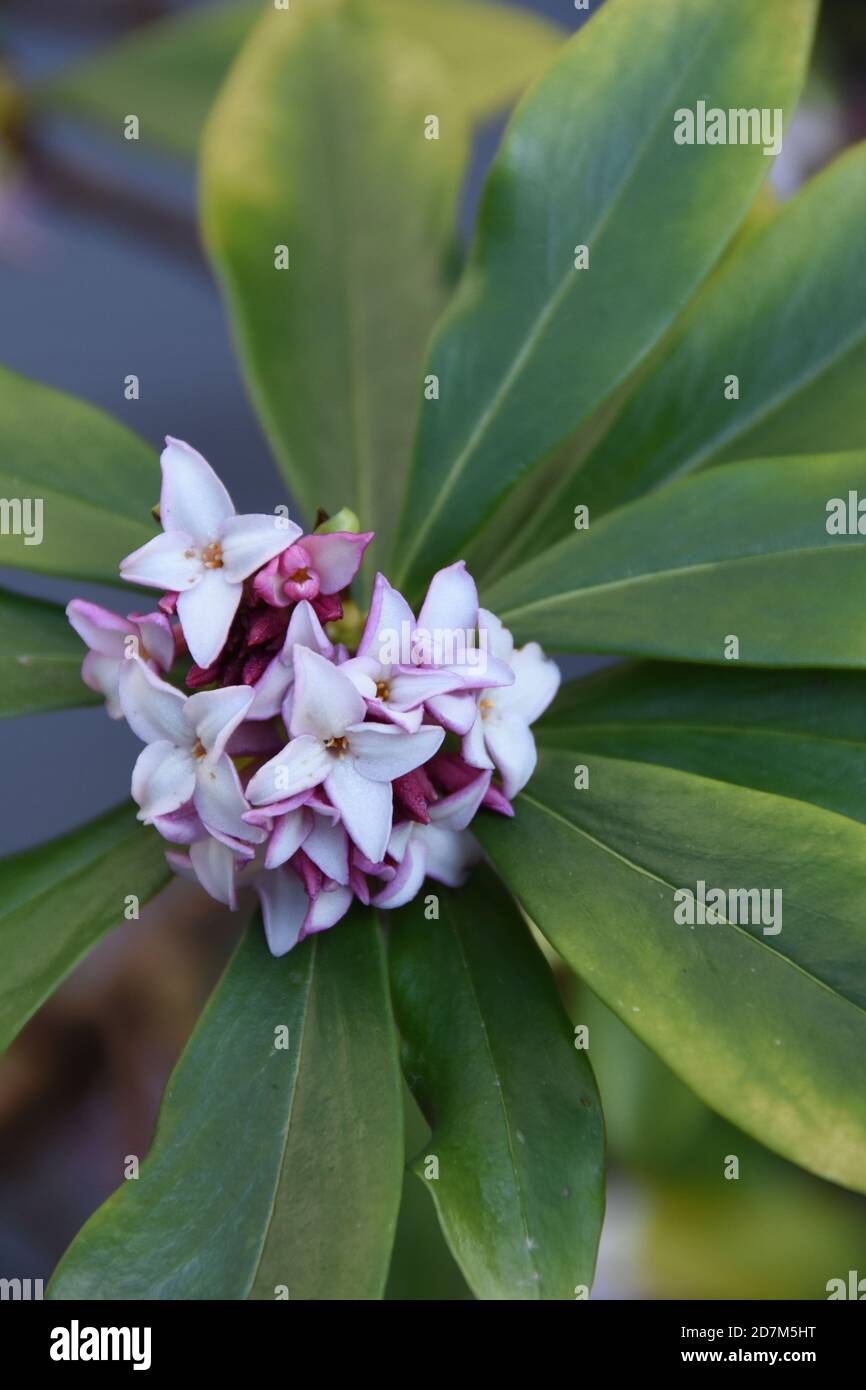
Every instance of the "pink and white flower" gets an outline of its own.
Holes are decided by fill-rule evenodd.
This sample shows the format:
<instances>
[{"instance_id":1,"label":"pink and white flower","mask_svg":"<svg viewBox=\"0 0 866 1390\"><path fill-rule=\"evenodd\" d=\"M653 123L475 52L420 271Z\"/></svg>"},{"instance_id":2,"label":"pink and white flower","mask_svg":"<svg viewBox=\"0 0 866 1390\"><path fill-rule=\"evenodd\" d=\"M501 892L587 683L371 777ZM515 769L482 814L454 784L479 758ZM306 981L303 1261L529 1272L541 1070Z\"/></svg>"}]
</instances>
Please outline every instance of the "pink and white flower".
<instances>
[{"instance_id":1,"label":"pink and white flower","mask_svg":"<svg viewBox=\"0 0 866 1390\"><path fill-rule=\"evenodd\" d=\"M124 662L137 656L152 670L158 673L169 670L174 661L175 644L170 622L165 613L131 614L124 618L96 604L75 598L67 605L66 612L69 622L90 650L83 660L81 671L82 679L88 687L104 696L107 714L114 720L123 717L117 692L119 677Z\"/></svg>"},{"instance_id":2,"label":"pink and white flower","mask_svg":"<svg viewBox=\"0 0 866 1390\"><path fill-rule=\"evenodd\" d=\"M198 667L209 668L221 652L240 602L243 581L294 542L302 529L278 514L237 515L228 492L204 458L184 442L169 438L161 457L163 479L160 500L160 517L165 531L125 558L120 565L121 576L128 581L178 593L177 614L191 654Z\"/></svg>"},{"instance_id":3,"label":"pink and white flower","mask_svg":"<svg viewBox=\"0 0 866 1390\"><path fill-rule=\"evenodd\" d=\"M367 711L363 694L342 670L307 648L299 648L294 655L295 685L290 730L292 736L286 747L253 776L246 791L253 805L265 807L320 785L339 812L350 838L372 862L383 858L392 826L393 800L391 781L427 761L443 743L444 731L429 725L411 733L390 724L365 722ZM368 699L375 692L370 681Z\"/></svg>"},{"instance_id":4,"label":"pink and white flower","mask_svg":"<svg viewBox=\"0 0 866 1390\"><path fill-rule=\"evenodd\" d=\"M257 596L267 603L277 607L284 607L294 602L315 600L320 595L335 595L347 588L359 570L365 549L373 538L373 533L332 532L304 536L266 564L255 577L253 588Z\"/></svg>"}]
</instances>

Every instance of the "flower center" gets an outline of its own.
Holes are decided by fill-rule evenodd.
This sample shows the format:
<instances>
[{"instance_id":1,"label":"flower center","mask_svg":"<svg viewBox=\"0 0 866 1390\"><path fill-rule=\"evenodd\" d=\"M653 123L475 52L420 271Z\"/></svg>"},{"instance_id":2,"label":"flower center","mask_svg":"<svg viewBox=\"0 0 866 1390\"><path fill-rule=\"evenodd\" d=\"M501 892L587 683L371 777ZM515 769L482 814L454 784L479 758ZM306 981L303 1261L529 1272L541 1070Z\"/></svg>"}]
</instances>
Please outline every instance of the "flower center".
<instances>
[{"instance_id":1,"label":"flower center","mask_svg":"<svg viewBox=\"0 0 866 1390\"><path fill-rule=\"evenodd\" d=\"M376 698L381 701L386 702L390 700L390 688L388 682L384 680L380 680L376 682Z\"/></svg>"},{"instance_id":2,"label":"flower center","mask_svg":"<svg viewBox=\"0 0 866 1390\"><path fill-rule=\"evenodd\" d=\"M494 702L485 698L479 699L479 710L482 720L485 720L488 716L489 712L494 709Z\"/></svg>"},{"instance_id":3,"label":"flower center","mask_svg":"<svg viewBox=\"0 0 866 1390\"><path fill-rule=\"evenodd\" d=\"M296 570L289 576L289 580L299 584L309 582L311 577L307 568L301 567Z\"/></svg>"},{"instance_id":4,"label":"flower center","mask_svg":"<svg viewBox=\"0 0 866 1390\"><path fill-rule=\"evenodd\" d=\"M200 739L196 741L196 743L192 750L193 756L197 759L201 759L205 757L206 751Z\"/></svg>"},{"instance_id":5,"label":"flower center","mask_svg":"<svg viewBox=\"0 0 866 1390\"><path fill-rule=\"evenodd\" d=\"M201 552L201 558L205 567L211 569L215 569L223 567L223 558L220 542L214 541L203 548Z\"/></svg>"},{"instance_id":6,"label":"flower center","mask_svg":"<svg viewBox=\"0 0 866 1390\"><path fill-rule=\"evenodd\" d=\"M348 739L343 736L338 737L333 737L325 741L324 745L325 749L342 759L347 753L349 748Z\"/></svg>"}]
</instances>

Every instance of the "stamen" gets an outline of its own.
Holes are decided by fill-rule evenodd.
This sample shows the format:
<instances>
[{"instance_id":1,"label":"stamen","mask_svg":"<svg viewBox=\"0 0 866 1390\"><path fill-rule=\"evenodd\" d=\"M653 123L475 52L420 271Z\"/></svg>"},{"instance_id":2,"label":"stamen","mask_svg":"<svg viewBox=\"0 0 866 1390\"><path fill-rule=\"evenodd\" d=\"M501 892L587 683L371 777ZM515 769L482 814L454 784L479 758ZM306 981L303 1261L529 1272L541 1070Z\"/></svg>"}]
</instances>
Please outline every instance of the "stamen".
<instances>
[{"instance_id":1,"label":"stamen","mask_svg":"<svg viewBox=\"0 0 866 1390\"><path fill-rule=\"evenodd\" d=\"M206 568L215 569L223 567L223 560L221 546L219 542L215 541L204 547L201 553L202 562Z\"/></svg>"},{"instance_id":2,"label":"stamen","mask_svg":"<svg viewBox=\"0 0 866 1390\"><path fill-rule=\"evenodd\" d=\"M390 692L390 688L388 682L384 680L376 681L376 698L384 702L389 701L391 697Z\"/></svg>"},{"instance_id":3,"label":"stamen","mask_svg":"<svg viewBox=\"0 0 866 1390\"><path fill-rule=\"evenodd\" d=\"M311 577L307 568L299 568L289 576L290 582L301 583L308 582L311 578Z\"/></svg>"},{"instance_id":4,"label":"stamen","mask_svg":"<svg viewBox=\"0 0 866 1390\"><path fill-rule=\"evenodd\" d=\"M200 739L197 741L192 751L195 758L200 759L204 758L206 755L206 751Z\"/></svg>"},{"instance_id":5,"label":"stamen","mask_svg":"<svg viewBox=\"0 0 866 1390\"><path fill-rule=\"evenodd\" d=\"M494 708L494 702L485 698L479 699L479 710L482 720L486 719L488 715L488 712Z\"/></svg>"},{"instance_id":6,"label":"stamen","mask_svg":"<svg viewBox=\"0 0 866 1390\"><path fill-rule=\"evenodd\" d=\"M345 756L349 748L348 740L345 736L331 738L325 741L324 746L327 751L334 753L341 759Z\"/></svg>"}]
</instances>

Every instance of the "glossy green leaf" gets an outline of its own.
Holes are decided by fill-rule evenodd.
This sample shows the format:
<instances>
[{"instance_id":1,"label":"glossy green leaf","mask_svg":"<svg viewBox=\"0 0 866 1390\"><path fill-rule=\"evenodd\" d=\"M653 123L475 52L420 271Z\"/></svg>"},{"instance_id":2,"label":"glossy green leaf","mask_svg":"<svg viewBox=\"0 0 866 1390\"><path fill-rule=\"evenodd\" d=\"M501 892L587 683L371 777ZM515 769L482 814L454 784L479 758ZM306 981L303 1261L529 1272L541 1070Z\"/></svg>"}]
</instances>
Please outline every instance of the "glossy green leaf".
<instances>
[{"instance_id":1,"label":"glossy green leaf","mask_svg":"<svg viewBox=\"0 0 866 1390\"><path fill-rule=\"evenodd\" d=\"M603 1210L603 1123L594 1079L584 1053L575 1048L574 1037L548 969L508 895L489 871L479 870L461 891L439 890L440 921L427 921L422 897L394 915L389 942L392 993L403 1044L406 1078L434 1132L413 1166L433 1198L449 1246L475 1294L482 1299L575 1299L575 1285L591 1285ZM431 1178L430 1157L438 1159L438 1176Z\"/></svg>"},{"instance_id":2,"label":"glossy green leaf","mask_svg":"<svg viewBox=\"0 0 866 1390\"><path fill-rule=\"evenodd\" d=\"M518 569L483 592L484 605L496 612L520 641L537 640L551 649L635 654L707 662L737 659L744 665L861 667L866 664L866 630L860 620L860 598L866 578L866 536L828 534L830 499L847 502L850 489L866 497L866 453L746 462L718 467L669 486L603 517ZM738 638L738 656L728 644L731 637Z\"/></svg>"},{"instance_id":3,"label":"glossy green leaf","mask_svg":"<svg viewBox=\"0 0 866 1390\"><path fill-rule=\"evenodd\" d=\"M729 261L704 300L701 313L664 364L642 384L573 482L573 503L585 503L596 516L669 480L714 462L769 456L866 448L866 414L863 409L863 383L866 372L866 276L862 248L866 209L866 145L860 145L834 162L789 203L761 234ZM738 377L739 400L726 399L726 378ZM563 508L556 538L567 533L571 508Z\"/></svg>"},{"instance_id":4,"label":"glossy green leaf","mask_svg":"<svg viewBox=\"0 0 866 1390\"><path fill-rule=\"evenodd\" d=\"M437 565L456 558L518 476L567 437L633 370L662 337L739 226L768 170L761 145L691 146L674 142L674 112L702 100L719 107L791 108L802 83L815 15L813 0L732 0L722 8L699 0L607 0L518 107L487 182L474 249L455 299L437 329L424 372L439 378L439 400L424 400L401 539L398 578L419 591ZM589 247L589 269L575 269L575 246Z\"/></svg>"},{"instance_id":5,"label":"glossy green leaf","mask_svg":"<svg viewBox=\"0 0 866 1390\"><path fill-rule=\"evenodd\" d=\"M567 685L535 733L545 745L564 748L576 746L615 758L663 765L812 803L866 823L866 675L858 671L770 670L703 667L656 663L613 667Z\"/></svg>"},{"instance_id":6,"label":"glossy green leaf","mask_svg":"<svg viewBox=\"0 0 866 1390\"><path fill-rule=\"evenodd\" d=\"M720 260L653 351L639 365L622 386L609 397L561 448L522 478L467 548L466 561L475 576L486 584L566 537L573 527L575 508L582 496L582 468L614 426L625 407L645 380L659 372L694 324L702 320L705 304L713 302L715 287L726 274L729 264L778 214L781 204L767 183L760 190L751 208Z\"/></svg>"},{"instance_id":7,"label":"glossy green leaf","mask_svg":"<svg viewBox=\"0 0 866 1390\"><path fill-rule=\"evenodd\" d=\"M852 820L801 802L667 768L607 758L577 744L567 751L542 748L535 777L517 800L514 822L480 816L473 826L503 878L547 939L589 986L711 1107L793 1162L835 1182L866 1192L866 1093L861 1062L866 1041L866 978L862 903L866 886L866 828ZM677 890L697 891L701 880L709 888L769 890L763 923L735 923L730 908L719 925L688 925L675 920ZM589 769L589 787L575 790L575 768Z\"/></svg>"},{"instance_id":8,"label":"glossy green leaf","mask_svg":"<svg viewBox=\"0 0 866 1390\"><path fill-rule=\"evenodd\" d=\"M17 716L55 709L96 703L99 697L84 685L80 673L84 649L80 640L71 628L62 609L56 605L0 589L0 717Z\"/></svg>"},{"instance_id":9,"label":"glossy green leaf","mask_svg":"<svg viewBox=\"0 0 866 1390\"><path fill-rule=\"evenodd\" d=\"M142 905L155 895L170 877L165 858L165 842L135 819L135 807L117 807L74 831L1 861L0 869L0 1049L5 1047L81 958L110 929L123 922L128 898L133 894Z\"/></svg>"},{"instance_id":10,"label":"glossy green leaf","mask_svg":"<svg viewBox=\"0 0 866 1390\"><path fill-rule=\"evenodd\" d=\"M377 22L370 9L341 0L300 0L290 9L265 15L232 71L208 125L203 148L203 225L206 241L225 290L248 384L284 475L310 521L320 506L331 512L348 505L366 528L377 532L375 563L384 565L397 512L417 412L424 345L444 294L446 254L468 134L464 119L448 120L450 81L428 49L408 43ZM425 139L425 118L442 112L439 139ZM289 266L277 269L281 246Z\"/></svg>"},{"instance_id":11,"label":"glossy green leaf","mask_svg":"<svg viewBox=\"0 0 866 1390\"><path fill-rule=\"evenodd\" d=\"M181 13L134 31L70 70L37 82L30 95L36 107L71 111L122 135L127 114L139 115L141 139L185 157L194 156L208 112L233 61L261 13L262 6L245 0L241 3L211 5L190 13ZM564 37L555 25L519 9L463 0L369 0L378 18L403 38L428 45L448 68L470 117L480 119L501 109L546 66Z\"/></svg>"},{"instance_id":12,"label":"glossy green leaf","mask_svg":"<svg viewBox=\"0 0 866 1390\"><path fill-rule=\"evenodd\" d=\"M137 1181L125 1183L87 1223L61 1261L49 1291L59 1299L213 1299L368 1300L382 1297L400 1199L403 1161L400 1075L381 935L372 915L357 908L332 931L313 936L282 959L269 956L260 924L254 924L237 950L168 1083L154 1141Z\"/></svg>"},{"instance_id":13,"label":"glossy green leaf","mask_svg":"<svg viewBox=\"0 0 866 1390\"><path fill-rule=\"evenodd\" d=\"M147 541L156 531L150 509L159 499L160 477L154 452L126 428L102 412L80 400L0 369L0 495L12 508L0 534L0 564L98 582L119 584L118 564L125 555Z\"/></svg>"}]
</instances>

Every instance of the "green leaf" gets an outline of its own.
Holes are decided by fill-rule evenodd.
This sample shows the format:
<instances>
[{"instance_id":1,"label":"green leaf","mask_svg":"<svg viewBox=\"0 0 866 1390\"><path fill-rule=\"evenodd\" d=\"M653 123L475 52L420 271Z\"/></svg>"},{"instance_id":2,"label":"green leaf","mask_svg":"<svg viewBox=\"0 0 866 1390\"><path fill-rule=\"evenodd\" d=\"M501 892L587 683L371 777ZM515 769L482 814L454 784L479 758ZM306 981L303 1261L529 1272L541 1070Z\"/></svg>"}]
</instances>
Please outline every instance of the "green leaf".
<instances>
[{"instance_id":1,"label":"green leaf","mask_svg":"<svg viewBox=\"0 0 866 1390\"><path fill-rule=\"evenodd\" d=\"M135 807L119 806L72 832L0 861L0 938L3 966L0 976L0 1048L4 1048L77 963L109 929L122 922L129 895L135 895L142 905L157 893L170 877L164 854L165 844L153 830L145 828L135 819Z\"/></svg>"},{"instance_id":2,"label":"green leaf","mask_svg":"<svg viewBox=\"0 0 866 1390\"><path fill-rule=\"evenodd\" d=\"M572 483L573 502L587 504L594 516L709 463L765 456L866 449L866 418L862 406L866 353L866 275L862 252L863 227L866 222L866 144L862 144L835 161L782 210L761 235L746 244L715 279L699 314L661 368L645 380ZM568 532L573 507L564 507L551 541ZM725 398L726 379L733 374L739 379L739 400Z\"/></svg>"},{"instance_id":3,"label":"green leaf","mask_svg":"<svg viewBox=\"0 0 866 1390\"><path fill-rule=\"evenodd\" d=\"M213 6L146 25L73 68L39 82L30 91L35 108L67 110L111 128L120 138L127 114L139 116L141 140L190 159L195 155L206 116L235 57L256 22L263 6L244 2ZM429 45L447 67L471 118L480 119L496 112L540 72L554 54L564 35L558 27L529 13L470 0L437 0L434 7L425 0L370 0L377 16L400 36Z\"/></svg>"},{"instance_id":4,"label":"green leaf","mask_svg":"<svg viewBox=\"0 0 866 1390\"><path fill-rule=\"evenodd\" d=\"M62 609L53 604L0 589L0 717L18 716L55 709L97 703L100 697L84 685L80 675L82 660L86 650L70 626Z\"/></svg>"},{"instance_id":5,"label":"green leaf","mask_svg":"<svg viewBox=\"0 0 866 1390\"><path fill-rule=\"evenodd\" d=\"M373 21L367 8L335 0L310 6L302 0L290 10L266 14L231 73L208 126L203 149L203 229L225 290L248 384L286 480L310 519L320 505L329 513L348 505L376 535L376 563L385 564L417 411L423 347L444 293L445 255L468 134L463 120L447 121L449 84L426 49L409 46ZM425 140L425 116L440 109L444 115L439 140ZM289 268L276 269L278 247L287 248Z\"/></svg>"},{"instance_id":6,"label":"green leaf","mask_svg":"<svg viewBox=\"0 0 866 1390\"><path fill-rule=\"evenodd\" d=\"M866 1039L866 979L862 904L866 890L866 828L853 821L804 803L662 767L613 759L585 750L578 741L569 751L541 749L536 775L517 800L514 822L480 816L473 826L502 876L546 938L604 1002L710 1106L776 1151L830 1180L866 1192L866 1113L862 1061ZM765 935L761 924L682 925L675 920L676 890L696 890L701 880L710 888L781 891L781 932ZM581 764L589 769L589 788L576 791L574 769Z\"/></svg>"},{"instance_id":7,"label":"green leaf","mask_svg":"<svg viewBox=\"0 0 866 1390\"><path fill-rule=\"evenodd\" d=\"M520 641L536 640L554 650L582 650L714 662L732 659L727 639L737 637L740 662L746 665L861 667L866 664L866 630L860 620L859 596L866 581L866 539L860 535L828 535L830 499L847 502L849 489L866 496L866 453L758 461L721 466L673 484L600 519L502 579L484 594L484 605L497 613Z\"/></svg>"},{"instance_id":8,"label":"green leaf","mask_svg":"<svg viewBox=\"0 0 866 1390\"><path fill-rule=\"evenodd\" d=\"M575 1048L573 1034L548 969L507 894L489 871L481 870L458 892L439 890L441 922L427 921L421 897L394 915L389 944L392 990L408 1082L434 1131L414 1168L433 1198L449 1246L475 1294L482 1299L575 1299L575 1285L591 1285L603 1211L603 1123L595 1082L584 1054ZM438 1158L438 1178L425 1176L429 1156Z\"/></svg>"},{"instance_id":9,"label":"green leaf","mask_svg":"<svg viewBox=\"0 0 866 1390\"><path fill-rule=\"evenodd\" d=\"M485 190L476 241L458 293L436 332L425 371L439 378L439 400L424 401L401 537L398 580L419 591L434 568L456 557L516 479L570 434L632 371L661 338L717 259L746 213L769 167L760 145L688 146L674 143L674 112L704 99L711 106L790 109L803 80L815 15L814 0L732 0L722 8L699 0L609 0L577 35L515 113ZM589 269L575 269L575 246L589 247Z\"/></svg>"},{"instance_id":10,"label":"green leaf","mask_svg":"<svg viewBox=\"0 0 866 1390\"><path fill-rule=\"evenodd\" d=\"M381 936L372 915L357 908L332 931L311 937L281 960L269 956L259 923L248 931L197 1026L167 1086L155 1138L137 1181L124 1183L85 1226L62 1259L49 1293L58 1299L215 1299L368 1300L382 1297L400 1200L402 1172L402 1113L399 1068Z\"/></svg>"},{"instance_id":11,"label":"green leaf","mask_svg":"<svg viewBox=\"0 0 866 1390\"><path fill-rule=\"evenodd\" d=\"M176 15L136 30L75 67L38 83L30 95L37 107L64 109L111 128L121 139L127 115L134 114L139 118L140 139L185 157L194 157L207 112L235 55L255 23L260 6L245 3L211 6L197 12Z\"/></svg>"},{"instance_id":12,"label":"green leaf","mask_svg":"<svg viewBox=\"0 0 866 1390\"><path fill-rule=\"evenodd\" d=\"M150 539L156 529L149 510L158 499L161 486L154 451L123 426L87 403L0 368L0 494L13 508L0 533L0 564L102 583L120 584L118 564L125 555Z\"/></svg>"},{"instance_id":13,"label":"green leaf","mask_svg":"<svg viewBox=\"0 0 866 1390\"><path fill-rule=\"evenodd\" d=\"M866 823L866 675L851 671L776 671L653 664L616 666L567 685L535 734L548 747L572 748L578 744L589 751L631 761L655 763L811 803Z\"/></svg>"}]
</instances>

